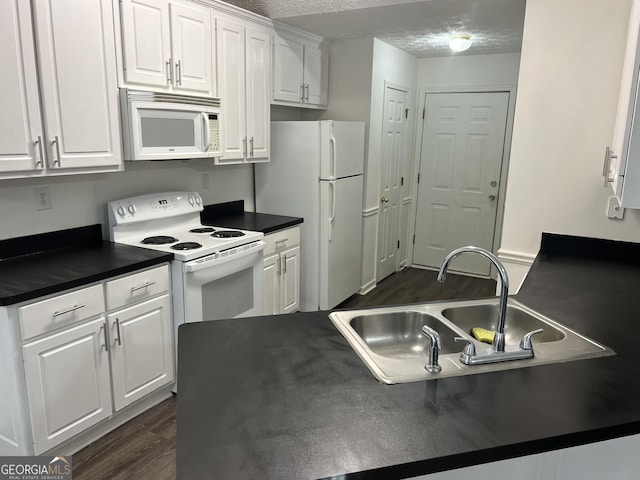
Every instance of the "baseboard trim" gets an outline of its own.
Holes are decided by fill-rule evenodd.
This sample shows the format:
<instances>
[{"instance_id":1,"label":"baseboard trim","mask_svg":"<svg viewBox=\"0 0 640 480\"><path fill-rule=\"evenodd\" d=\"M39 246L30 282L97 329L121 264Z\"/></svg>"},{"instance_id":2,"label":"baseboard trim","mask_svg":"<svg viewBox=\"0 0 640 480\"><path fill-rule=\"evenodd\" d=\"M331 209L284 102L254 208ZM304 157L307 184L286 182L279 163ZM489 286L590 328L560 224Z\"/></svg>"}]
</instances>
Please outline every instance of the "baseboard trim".
<instances>
[{"instance_id":1,"label":"baseboard trim","mask_svg":"<svg viewBox=\"0 0 640 480\"><path fill-rule=\"evenodd\" d=\"M376 288L377 284L375 280L376 279L373 279L360 287L360 289L357 294L364 295Z\"/></svg>"}]
</instances>

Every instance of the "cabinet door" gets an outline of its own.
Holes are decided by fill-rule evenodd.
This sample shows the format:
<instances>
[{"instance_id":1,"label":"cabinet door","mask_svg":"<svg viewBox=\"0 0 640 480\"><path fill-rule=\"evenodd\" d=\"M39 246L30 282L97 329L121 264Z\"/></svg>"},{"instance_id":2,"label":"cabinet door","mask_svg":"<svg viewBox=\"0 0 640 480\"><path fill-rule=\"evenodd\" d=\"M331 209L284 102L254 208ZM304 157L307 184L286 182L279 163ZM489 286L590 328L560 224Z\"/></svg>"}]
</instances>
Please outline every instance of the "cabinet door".
<instances>
[{"instance_id":1,"label":"cabinet door","mask_svg":"<svg viewBox=\"0 0 640 480\"><path fill-rule=\"evenodd\" d=\"M25 364L25 375L36 454L49 450L61 442L68 439L110 415L111 411L106 324L104 317L100 318L43 338L23 346L23 357Z\"/></svg>"},{"instance_id":2,"label":"cabinet door","mask_svg":"<svg viewBox=\"0 0 640 480\"><path fill-rule=\"evenodd\" d=\"M0 76L0 90L3 96L2 105L0 109L0 172L35 171L42 171L44 167L43 146L44 137L42 132L40 107L38 99L38 89L30 5L28 0L5 0L0 3L0 60L3 72Z\"/></svg>"},{"instance_id":3,"label":"cabinet door","mask_svg":"<svg viewBox=\"0 0 640 480\"><path fill-rule=\"evenodd\" d=\"M270 148L270 123L271 77L270 54L271 37L267 33L246 29L246 102L247 112L246 116L249 151L247 156L249 160L268 160Z\"/></svg>"},{"instance_id":4,"label":"cabinet door","mask_svg":"<svg viewBox=\"0 0 640 480\"><path fill-rule=\"evenodd\" d=\"M174 382L174 370L171 305L169 294L148 301L108 315L113 382L114 407L116 411L126 406L162 386Z\"/></svg>"},{"instance_id":5,"label":"cabinet door","mask_svg":"<svg viewBox=\"0 0 640 480\"><path fill-rule=\"evenodd\" d=\"M93 167L121 167L122 163L118 109L116 64L113 13L110 0L33 0L37 34L37 47L39 51L41 85L49 161L50 170Z\"/></svg>"},{"instance_id":6,"label":"cabinet door","mask_svg":"<svg viewBox=\"0 0 640 480\"><path fill-rule=\"evenodd\" d=\"M279 255L275 254L264 258L264 268L263 291L263 311L264 315L274 315L280 313L279 304L280 300L279 289L279 276L280 272Z\"/></svg>"},{"instance_id":7,"label":"cabinet door","mask_svg":"<svg viewBox=\"0 0 640 480\"><path fill-rule=\"evenodd\" d=\"M305 97L305 103L323 106L326 106L328 97L327 93L328 87L328 54L319 48L307 45L305 46L304 67Z\"/></svg>"},{"instance_id":8,"label":"cabinet door","mask_svg":"<svg viewBox=\"0 0 640 480\"><path fill-rule=\"evenodd\" d=\"M193 4L189 6L173 3L170 7L171 13L171 40L175 78L173 87L177 90L185 90L209 96L215 94L214 77L212 69L213 57L211 9Z\"/></svg>"},{"instance_id":9,"label":"cabinet door","mask_svg":"<svg viewBox=\"0 0 640 480\"><path fill-rule=\"evenodd\" d=\"M287 38L276 36L274 46L274 57L273 100L300 103L302 100L302 95L304 71L303 59L304 51L304 44L299 41Z\"/></svg>"},{"instance_id":10,"label":"cabinet door","mask_svg":"<svg viewBox=\"0 0 640 480\"><path fill-rule=\"evenodd\" d=\"M297 311L299 307L299 281L300 259L300 247L295 247L280 253L282 269L282 273L280 283L280 293L281 313L289 313Z\"/></svg>"},{"instance_id":11,"label":"cabinet door","mask_svg":"<svg viewBox=\"0 0 640 480\"><path fill-rule=\"evenodd\" d=\"M169 3L165 0L121 0L123 44L124 78L128 84L148 85L152 87L169 88L173 71L173 62L171 57Z\"/></svg>"},{"instance_id":12,"label":"cabinet door","mask_svg":"<svg viewBox=\"0 0 640 480\"><path fill-rule=\"evenodd\" d=\"M248 145L246 135L245 72L245 36L244 27L240 24L223 19L217 19L216 40L218 68L220 82L218 86L222 104L221 132L223 148L222 157L217 163L242 163L246 157Z\"/></svg>"}]
</instances>

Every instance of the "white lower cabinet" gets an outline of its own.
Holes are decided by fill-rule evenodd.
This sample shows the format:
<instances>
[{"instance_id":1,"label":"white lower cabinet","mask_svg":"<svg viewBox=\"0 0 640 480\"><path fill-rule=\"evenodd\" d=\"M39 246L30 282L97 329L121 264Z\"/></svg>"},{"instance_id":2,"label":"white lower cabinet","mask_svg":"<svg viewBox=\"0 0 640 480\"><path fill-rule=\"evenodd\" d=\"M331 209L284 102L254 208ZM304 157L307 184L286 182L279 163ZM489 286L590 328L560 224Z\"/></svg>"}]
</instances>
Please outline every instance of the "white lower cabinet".
<instances>
[{"instance_id":1,"label":"white lower cabinet","mask_svg":"<svg viewBox=\"0 0 640 480\"><path fill-rule=\"evenodd\" d=\"M109 374L109 360L106 345L106 324L104 316L24 345L23 352L26 385L29 401L35 453L39 454L70 438L111 415L111 394Z\"/></svg>"},{"instance_id":2,"label":"white lower cabinet","mask_svg":"<svg viewBox=\"0 0 640 480\"><path fill-rule=\"evenodd\" d=\"M278 314L291 313L297 311L299 307L300 260L299 227L295 227L265 236L264 269L264 314Z\"/></svg>"},{"instance_id":3,"label":"white lower cabinet","mask_svg":"<svg viewBox=\"0 0 640 480\"><path fill-rule=\"evenodd\" d=\"M9 307L0 307L0 379L6 394L0 410L0 455L39 455L58 447L64 453L84 446L116 426L170 395L170 387L175 377L169 267L165 264L92 285Z\"/></svg>"},{"instance_id":4,"label":"white lower cabinet","mask_svg":"<svg viewBox=\"0 0 640 480\"><path fill-rule=\"evenodd\" d=\"M116 411L128 405L161 386L173 382L174 376L172 334L172 325L170 312L171 304L169 294L165 295L113 313L108 316L109 331L112 338L111 347L111 361L113 384L113 395L114 407Z\"/></svg>"}]
</instances>

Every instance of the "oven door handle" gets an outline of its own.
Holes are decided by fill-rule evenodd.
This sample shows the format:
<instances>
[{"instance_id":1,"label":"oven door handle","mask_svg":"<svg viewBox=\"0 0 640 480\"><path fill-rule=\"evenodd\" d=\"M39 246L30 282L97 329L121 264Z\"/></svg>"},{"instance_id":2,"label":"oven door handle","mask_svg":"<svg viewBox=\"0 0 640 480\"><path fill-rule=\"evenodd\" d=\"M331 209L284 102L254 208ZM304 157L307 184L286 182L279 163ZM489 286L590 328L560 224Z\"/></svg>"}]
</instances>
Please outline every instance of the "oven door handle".
<instances>
[{"instance_id":1,"label":"oven door handle","mask_svg":"<svg viewBox=\"0 0 640 480\"><path fill-rule=\"evenodd\" d=\"M194 272L214 266L219 265L261 252L264 249L265 241L257 241L241 247L236 247L235 253L229 253L224 256L218 256L217 259L215 254L203 257L199 259L190 261L184 264L184 272Z\"/></svg>"}]
</instances>

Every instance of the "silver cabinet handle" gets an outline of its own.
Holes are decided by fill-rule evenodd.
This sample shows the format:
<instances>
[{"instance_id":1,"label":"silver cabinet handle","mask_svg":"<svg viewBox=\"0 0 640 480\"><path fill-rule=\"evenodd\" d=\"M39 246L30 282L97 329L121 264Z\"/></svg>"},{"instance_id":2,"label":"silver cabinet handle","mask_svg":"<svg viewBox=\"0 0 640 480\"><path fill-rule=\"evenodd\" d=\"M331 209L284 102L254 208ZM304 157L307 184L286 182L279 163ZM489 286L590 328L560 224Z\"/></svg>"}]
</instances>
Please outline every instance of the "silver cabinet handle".
<instances>
[{"instance_id":1,"label":"silver cabinet handle","mask_svg":"<svg viewBox=\"0 0 640 480\"><path fill-rule=\"evenodd\" d=\"M285 253L283 256L283 274L286 274L287 272L287 266L286 261L287 263L287 257Z\"/></svg>"},{"instance_id":2,"label":"silver cabinet handle","mask_svg":"<svg viewBox=\"0 0 640 480\"><path fill-rule=\"evenodd\" d=\"M117 336L116 340L117 344L121 346L122 344L121 339L121 335L119 318L116 318L115 325L116 323L116 330Z\"/></svg>"},{"instance_id":3,"label":"silver cabinet handle","mask_svg":"<svg viewBox=\"0 0 640 480\"><path fill-rule=\"evenodd\" d=\"M101 345L100 349L104 348L107 353L109 350L109 345L107 329L107 324L105 321L100 328L103 330L104 340L104 344Z\"/></svg>"},{"instance_id":4,"label":"silver cabinet handle","mask_svg":"<svg viewBox=\"0 0 640 480\"><path fill-rule=\"evenodd\" d=\"M306 95L305 99L308 103L309 99L309 84L306 84L305 88L306 90Z\"/></svg>"},{"instance_id":5,"label":"silver cabinet handle","mask_svg":"<svg viewBox=\"0 0 640 480\"><path fill-rule=\"evenodd\" d=\"M36 161L36 165L41 167L44 168L44 154L42 141L42 137L38 136L37 140L34 141L34 145L38 146L39 155L39 159L37 160Z\"/></svg>"},{"instance_id":6,"label":"silver cabinet handle","mask_svg":"<svg viewBox=\"0 0 640 480\"><path fill-rule=\"evenodd\" d=\"M305 100L305 86L303 83L301 86L301 92L300 96L302 102L303 101Z\"/></svg>"},{"instance_id":7,"label":"silver cabinet handle","mask_svg":"<svg viewBox=\"0 0 640 480\"><path fill-rule=\"evenodd\" d=\"M254 137L251 137L249 142L250 148L250 157L253 157L254 155Z\"/></svg>"},{"instance_id":8,"label":"silver cabinet handle","mask_svg":"<svg viewBox=\"0 0 640 480\"><path fill-rule=\"evenodd\" d=\"M281 270L281 258L282 257L278 256L277 263L277 274L278 276L281 275L282 271Z\"/></svg>"},{"instance_id":9,"label":"silver cabinet handle","mask_svg":"<svg viewBox=\"0 0 640 480\"><path fill-rule=\"evenodd\" d=\"M247 156L247 137L244 137L243 140L243 157L246 158Z\"/></svg>"},{"instance_id":10,"label":"silver cabinet handle","mask_svg":"<svg viewBox=\"0 0 640 480\"><path fill-rule=\"evenodd\" d=\"M287 238L283 238L285 239L280 239L275 242L276 244L281 243L286 243L289 239Z\"/></svg>"},{"instance_id":11,"label":"silver cabinet handle","mask_svg":"<svg viewBox=\"0 0 640 480\"><path fill-rule=\"evenodd\" d=\"M603 169L603 178L604 176L603 187L607 187L609 183L611 183L615 180L609 177L610 170L611 159L618 159L617 155L614 155L610 147L606 147L605 152L604 164Z\"/></svg>"},{"instance_id":12,"label":"silver cabinet handle","mask_svg":"<svg viewBox=\"0 0 640 480\"><path fill-rule=\"evenodd\" d=\"M53 313L53 317L55 317L70 313L79 309L83 308L87 305L85 304L80 304L61 311L57 311Z\"/></svg>"},{"instance_id":13,"label":"silver cabinet handle","mask_svg":"<svg viewBox=\"0 0 640 480\"><path fill-rule=\"evenodd\" d=\"M165 63L166 63L167 75L166 79L169 84L172 84L172 62L170 57Z\"/></svg>"},{"instance_id":14,"label":"silver cabinet handle","mask_svg":"<svg viewBox=\"0 0 640 480\"><path fill-rule=\"evenodd\" d=\"M59 138L57 134L55 137L54 135L54 139L51 144L55 144L56 159L55 157L54 161L54 165L57 164L60 166L61 164L60 148L59 143Z\"/></svg>"},{"instance_id":15,"label":"silver cabinet handle","mask_svg":"<svg viewBox=\"0 0 640 480\"><path fill-rule=\"evenodd\" d=\"M131 287L131 292L133 292L146 288L155 284L157 282L153 281L149 281L151 282L147 282L144 284L139 286L133 287Z\"/></svg>"},{"instance_id":16,"label":"silver cabinet handle","mask_svg":"<svg viewBox=\"0 0 640 480\"><path fill-rule=\"evenodd\" d=\"M181 60L180 60L176 62L176 85L181 85Z\"/></svg>"}]
</instances>

